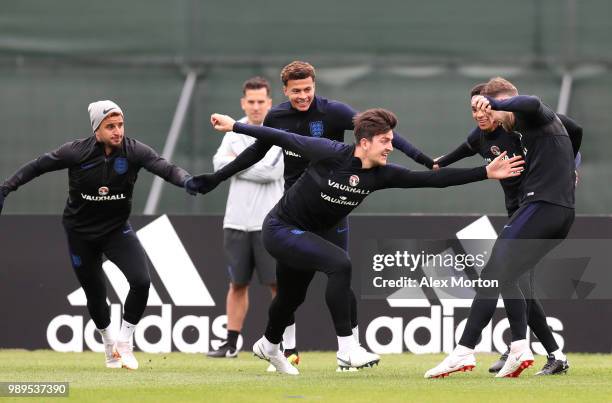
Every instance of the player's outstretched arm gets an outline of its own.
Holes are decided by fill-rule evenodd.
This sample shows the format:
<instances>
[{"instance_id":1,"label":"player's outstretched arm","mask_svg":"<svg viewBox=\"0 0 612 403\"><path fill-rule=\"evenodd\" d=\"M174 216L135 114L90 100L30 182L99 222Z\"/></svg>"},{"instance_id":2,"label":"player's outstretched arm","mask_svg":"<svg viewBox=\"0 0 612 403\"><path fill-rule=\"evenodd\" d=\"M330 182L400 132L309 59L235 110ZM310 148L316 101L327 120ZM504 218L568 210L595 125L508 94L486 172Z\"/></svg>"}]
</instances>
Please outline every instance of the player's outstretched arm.
<instances>
[{"instance_id":1,"label":"player's outstretched arm","mask_svg":"<svg viewBox=\"0 0 612 403\"><path fill-rule=\"evenodd\" d=\"M217 184L251 167L264 158L267 153L270 149L272 145L258 140L253 143L253 144L237 155L235 159L225 165L214 173L213 177L217 182Z\"/></svg>"},{"instance_id":2,"label":"player's outstretched arm","mask_svg":"<svg viewBox=\"0 0 612 403\"><path fill-rule=\"evenodd\" d=\"M157 154L152 148L145 144L134 140L132 145L133 149L133 154L138 164L153 174L162 178L178 187L184 188L191 194L195 194L195 190L190 191L190 182L187 181L192 177L187 171L169 162L165 159Z\"/></svg>"},{"instance_id":3,"label":"player's outstretched arm","mask_svg":"<svg viewBox=\"0 0 612 403\"><path fill-rule=\"evenodd\" d=\"M270 149L262 159L246 169L237 173L235 176L241 179L251 181L256 183L265 184L282 178L284 173L283 154L282 150L277 147ZM224 136L222 141L213 158L213 166L215 171L219 171L232 162L250 146L243 141L243 135L232 132L227 132Z\"/></svg>"},{"instance_id":4,"label":"player's outstretched arm","mask_svg":"<svg viewBox=\"0 0 612 403\"><path fill-rule=\"evenodd\" d=\"M253 166L263 158L271 147L271 145L258 140L235 157L232 161L227 163L221 168L213 173L206 173L192 177L189 182L189 189L186 190L191 194L195 194L190 189L198 193L202 194L206 194L213 190L223 181Z\"/></svg>"},{"instance_id":5,"label":"player's outstretched arm","mask_svg":"<svg viewBox=\"0 0 612 403\"><path fill-rule=\"evenodd\" d=\"M493 98L480 95L476 95L471 99L472 106L479 110L496 110L529 114L533 114L539 112L542 105L543 105L538 97L525 95L519 95L505 99L499 100Z\"/></svg>"},{"instance_id":6,"label":"player's outstretched arm","mask_svg":"<svg viewBox=\"0 0 612 403\"><path fill-rule=\"evenodd\" d=\"M399 134L395 131L393 131L393 136L392 143L393 147L397 149L412 159L416 162L430 169L433 167L434 163L433 159L420 150Z\"/></svg>"},{"instance_id":7,"label":"player's outstretched arm","mask_svg":"<svg viewBox=\"0 0 612 403\"><path fill-rule=\"evenodd\" d=\"M476 153L469 145L467 142L464 142L453 151L440 157L435 160L435 164L440 168L445 167L463 159L475 155Z\"/></svg>"},{"instance_id":8,"label":"player's outstretched arm","mask_svg":"<svg viewBox=\"0 0 612 403\"><path fill-rule=\"evenodd\" d=\"M348 146L328 139L303 136L289 132L270 128L263 126L255 126L237 122L232 118L226 115L216 114L211 115L211 123L216 130L221 132L232 131L250 136L269 144L275 145L302 155L311 161L314 161L335 155L341 149Z\"/></svg>"},{"instance_id":9,"label":"player's outstretched arm","mask_svg":"<svg viewBox=\"0 0 612 403\"><path fill-rule=\"evenodd\" d=\"M500 180L512 177L519 176L523 170L522 166L525 162L522 158L522 156L517 156L507 159L507 151L504 151L486 166L487 174L487 179L496 179Z\"/></svg>"},{"instance_id":10,"label":"player's outstretched arm","mask_svg":"<svg viewBox=\"0 0 612 403\"><path fill-rule=\"evenodd\" d=\"M508 159L504 159L506 151L492 161L489 165L475 168L445 168L433 171L411 171L405 168L395 165L389 164L380 170L382 173L381 188L409 188L432 187L440 188L444 187L461 185L486 179L503 179L520 175L524 162L520 156L518 156Z\"/></svg>"},{"instance_id":11,"label":"player's outstretched arm","mask_svg":"<svg viewBox=\"0 0 612 403\"><path fill-rule=\"evenodd\" d=\"M73 164L78 158L77 154L73 148L73 142L65 144L53 151L45 154L22 166L0 186L0 213L2 209L4 200L9 193L15 191L19 188L42 174L67 168Z\"/></svg>"}]
</instances>

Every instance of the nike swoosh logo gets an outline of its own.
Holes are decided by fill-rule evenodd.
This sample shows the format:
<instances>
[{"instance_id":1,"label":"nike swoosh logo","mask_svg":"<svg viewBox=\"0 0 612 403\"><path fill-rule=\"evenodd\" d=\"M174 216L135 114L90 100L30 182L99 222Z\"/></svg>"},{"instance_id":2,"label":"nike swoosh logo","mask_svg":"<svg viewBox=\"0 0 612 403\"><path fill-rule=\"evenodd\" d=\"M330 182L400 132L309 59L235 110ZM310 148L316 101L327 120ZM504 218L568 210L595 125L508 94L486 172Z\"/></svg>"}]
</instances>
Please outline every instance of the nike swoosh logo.
<instances>
[{"instance_id":1,"label":"nike swoosh logo","mask_svg":"<svg viewBox=\"0 0 612 403\"><path fill-rule=\"evenodd\" d=\"M337 228L337 233L342 233L348 231L348 228Z\"/></svg>"},{"instance_id":2,"label":"nike swoosh logo","mask_svg":"<svg viewBox=\"0 0 612 403\"><path fill-rule=\"evenodd\" d=\"M132 232L132 229L126 229L128 230L124 230L123 233L124 234L129 234L127 233Z\"/></svg>"},{"instance_id":3,"label":"nike swoosh logo","mask_svg":"<svg viewBox=\"0 0 612 403\"><path fill-rule=\"evenodd\" d=\"M513 226L511 225L504 225L503 229L504 228L510 228Z\"/></svg>"},{"instance_id":4,"label":"nike swoosh logo","mask_svg":"<svg viewBox=\"0 0 612 403\"><path fill-rule=\"evenodd\" d=\"M82 164L81 167L84 170L90 169L91 168L98 164L97 162L93 162L93 163L86 164Z\"/></svg>"},{"instance_id":5,"label":"nike swoosh logo","mask_svg":"<svg viewBox=\"0 0 612 403\"><path fill-rule=\"evenodd\" d=\"M106 114L112 110L116 108L113 107L108 109L103 110L103 114Z\"/></svg>"},{"instance_id":6,"label":"nike swoosh logo","mask_svg":"<svg viewBox=\"0 0 612 403\"><path fill-rule=\"evenodd\" d=\"M351 366L351 363L348 361L342 359L338 357L337 356L337 360L338 360L345 364L349 366Z\"/></svg>"},{"instance_id":7,"label":"nike swoosh logo","mask_svg":"<svg viewBox=\"0 0 612 403\"><path fill-rule=\"evenodd\" d=\"M270 361L266 356L261 346L258 346L259 353L259 357L267 361Z\"/></svg>"}]
</instances>

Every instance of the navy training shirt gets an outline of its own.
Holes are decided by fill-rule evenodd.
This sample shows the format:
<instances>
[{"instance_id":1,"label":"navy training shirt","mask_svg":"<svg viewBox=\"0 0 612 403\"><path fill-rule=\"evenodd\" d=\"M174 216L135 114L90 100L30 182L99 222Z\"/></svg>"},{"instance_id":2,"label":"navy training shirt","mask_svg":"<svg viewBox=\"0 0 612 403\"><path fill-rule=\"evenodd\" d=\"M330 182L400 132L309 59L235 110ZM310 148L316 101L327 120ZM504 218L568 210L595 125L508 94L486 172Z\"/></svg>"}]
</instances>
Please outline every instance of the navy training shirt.
<instances>
[{"instance_id":1,"label":"navy training shirt","mask_svg":"<svg viewBox=\"0 0 612 403\"><path fill-rule=\"evenodd\" d=\"M522 149L521 140L519 134L514 132L506 132L501 126L490 132L481 130L477 127L473 129L466 141L454 150L438 159L437 163L441 167L447 166L464 158L478 154L483 157L487 164L501 152L506 151L508 156L511 157L519 155L524 157L526 150ZM505 179L500 181L504 193L506 209L509 217L519 208L519 190L522 177L518 176ZM569 117L561 114L557 114L571 139L574 156L578 155L582 139L583 131L581 126Z\"/></svg>"},{"instance_id":2,"label":"navy training shirt","mask_svg":"<svg viewBox=\"0 0 612 403\"><path fill-rule=\"evenodd\" d=\"M438 161L440 167L447 166L463 158L478 154L484 158L485 163L489 163L504 151L508 152L506 158L511 158L515 156L520 156L524 157L524 153L519 136L515 133L507 133L501 126L490 132L484 131L477 127L472 130L465 143L452 152L440 158ZM500 180L500 184L504 192L505 204L509 216L513 214L519 207L519 190L521 179L521 175Z\"/></svg>"},{"instance_id":3,"label":"navy training shirt","mask_svg":"<svg viewBox=\"0 0 612 403\"><path fill-rule=\"evenodd\" d=\"M457 185L487 179L486 167L462 169L447 168L435 171L414 172L400 166L391 164L366 169L362 168L361 160L353 156L356 147L327 139L308 137L279 130L236 122L232 131L245 134L284 148L308 158L310 164L303 175L299 179L284 195L270 213L276 215L281 219L304 230L315 231L331 228L350 213L354 209L373 191L388 188L441 187Z\"/></svg>"},{"instance_id":4,"label":"navy training shirt","mask_svg":"<svg viewBox=\"0 0 612 403\"><path fill-rule=\"evenodd\" d=\"M69 185L68 199L64 210L63 221L66 228L75 232L87 239L96 239L122 227L131 213L133 189L140 169L143 168L181 188L189 174L183 169L169 163L148 146L136 140L124 137L122 145L106 156L103 143L97 142L95 135L90 137L66 143L54 151L47 153L28 163L22 167L0 187L6 193L17 190L22 185L47 172L68 169Z\"/></svg>"},{"instance_id":5,"label":"navy training shirt","mask_svg":"<svg viewBox=\"0 0 612 403\"><path fill-rule=\"evenodd\" d=\"M307 111L299 111L291 106L289 100L273 107L268 113L263 123L264 126L287 131L307 137L322 138L343 142L345 131L354 129L353 118L357 113L354 109L344 103L316 96ZM222 181L251 166L264 157L272 145L259 139L255 143L245 150L234 160L216 173ZM284 173L285 185L285 190L289 189L302 174L310 162L303 155L287 149L283 149L285 169ZM393 146L417 162L430 168L434 164L431 159L394 131Z\"/></svg>"},{"instance_id":6,"label":"navy training shirt","mask_svg":"<svg viewBox=\"0 0 612 403\"><path fill-rule=\"evenodd\" d=\"M541 102L537 97L520 95L503 100L498 100L488 97L492 109L513 112L515 117L514 132L520 135L522 147L527 150L525 157L525 169L521 182L519 196L520 205L536 201L543 201L569 208L575 208L575 184L576 176L575 171L574 150L568 133L560 119L553 110Z\"/></svg>"}]
</instances>

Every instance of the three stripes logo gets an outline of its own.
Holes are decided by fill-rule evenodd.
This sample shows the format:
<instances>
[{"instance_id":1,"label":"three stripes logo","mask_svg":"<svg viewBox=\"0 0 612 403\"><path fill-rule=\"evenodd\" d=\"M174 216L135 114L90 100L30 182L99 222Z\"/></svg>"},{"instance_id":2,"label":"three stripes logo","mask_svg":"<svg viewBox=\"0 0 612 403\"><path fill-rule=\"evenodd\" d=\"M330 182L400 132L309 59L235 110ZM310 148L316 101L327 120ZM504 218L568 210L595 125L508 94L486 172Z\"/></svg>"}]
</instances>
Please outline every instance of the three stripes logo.
<instances>
[{"instance_id":1,"label":"three stripes logo","mask_svg":"<svg viewBox=\"0 0 612 403\"><path fill-rule=\"evenodd\" d=\"M430 315L417 317L405 323L402 317L381 316L371 320L366 329L366 343L371 350L377 353L402 353L405 347L411 352L416 354L450 352L454 349L456 342L463 332L467 318L455 324L455 308L470 308L476 291L472 289L467 290L459 297L452 295L442 288L428 288L429 298L421 287L404 287L389 295L386 300L390 308L430 308ZM456 233L456 237L465 252L473 255L484 252L487 262L498 234L486 214ZM482 338L475 351L488 352L495 350L502 352L506 350L507 345L503 337L505 332L509 330L509 324L506 318L493 325L491 321L483 331ZM563 330L563 324L558 318L548 317L547 322L553 331L553 335L560 346L564 345L564 338L556 332ZM426 274L434 281L444 279L444 271L428 269ZM381 344L376 335L381 328L391 332L391 339ZM532 347L533 351L546 356L546 351L539 342L533 342ZM417 338L417 332L423 329L427 330L430 336L427 342ZM445 256L455 255L455 250L449 248L440 253ZM497 303L497 308L504 308L501 297Z\"/></svg>"},{"instance_id":2,"label":"three stripes logo","mask_svg":"<svg viewBox=\"0 0 612 403\"><path fill-rule=\"evenodd\" d=\"M135 344L144 352L171 352L173 343L179 351L190 352L208 352L210 332L222 337L227 316L221 315L212 320L207 316L188 315L178 319L173 325L172 307L214 307L215 303L208 289L167 216L163 215L142 228L136 233L152 264L152 269L158 276L171 300L164 302L155 286L151 283L147 306L160 309L160 315L149 315L142 318L135 332ZM52 349L59 351L83 351L83 343L93 351L103 351L103 345L95 337L95 325L91 320L83 327L83 315L59 315L52 319L47 329L47 340ZM128 281L118 267L110 261L105 261L102 267L107 278L120 303L113 303L106 299L111 308L112 325L118 327L121 322L121 307L125 302L129 289ZM86 307L87 301L83 288L78 288L67 296L70 305L76 307ZM195 341L187 341L182 337L186 328L196 328L198 336ZM145 336L146 330L155 326L162 335L158 340L152 341ZM58 333L62 327L72 328L72 337L68 340L60 340Z\"/></svg>"}]
</instances>

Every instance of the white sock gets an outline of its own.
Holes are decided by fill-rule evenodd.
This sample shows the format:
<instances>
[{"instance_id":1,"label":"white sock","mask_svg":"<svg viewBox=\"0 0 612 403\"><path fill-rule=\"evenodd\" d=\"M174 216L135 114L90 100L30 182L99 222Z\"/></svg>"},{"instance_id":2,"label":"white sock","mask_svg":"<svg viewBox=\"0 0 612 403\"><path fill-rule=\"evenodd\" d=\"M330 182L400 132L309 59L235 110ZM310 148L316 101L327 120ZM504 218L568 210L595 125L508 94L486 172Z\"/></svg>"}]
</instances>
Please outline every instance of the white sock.
<instances>
[{"instance_id":1,"label":"white sock","mask_svg":"<svg viewBox=\"0 0 612 403\"><path fill-rule=\"evenodd\" d=\"M565 361L566 359L566 355L561 351L563 350L560 349L556 350L551 353L555 358L557 360Z\"/></svg>"},{"instance_id":2,"label":"white sock","mask_svg":"<svg viewBox=\"0 0 612 403\"><path fill-rule=\"evenodd\" d=\"M123 320L122 323L119 334L118 341L127 342L125 341L130 341L132 337L135 330L136 325Z\"/></svg>"},{"instance_id":3,"label":"white sock","mask_svg":"<svg viewBox=\"0 0 612 403\"><path fill-rule=\"evenodd\" d=\"M529 348L528 344L526 339L520 339L522 340L513 341L510 346L510 350L512 353L520 351Z\"/></svg>"},{"instance_id":4,"label":"white sock","mask_svg":"<svg viewBox=\"0 0 612 403\"><path fill-rule=\"evenodd\" d=\"M295 349L296 347L296 327L295 323L293 323L285 328L283 335L283 345L285 349Z\"/></svg>"},{"instance_id":5,"label":"white sock","mask_svg":"<svg viewBox=\"0 0 612 403\"><path fill-rule=\"evenodd\" d=\"M280 352L280 343L277 344L271 343L264 335L263 340L263 345L265 352L269 354L270 355L275 355Z\"/></svg>"},{"instance_id":6,"label":"white sock","mask_svg":"<svg viewBox=\"0 0 612 403\"><path fill-rule=\"evenodd\" d=\"M359 342L359 330L358 326L355 326L352 330L353 337L357 343L357 344L361 344Z\"/></svg>"},{"instance_id":7,"label":"white sock","mask_svg":"<svg viewBox=\"0 0 612 403\"><path fill-rule=\"evenodd\" d=\"M116 340L116 337L113 330L114 330L111 323L107 328L103 329L97 329L97 330L101 336L102 339L104 344L114 344Z\"/></svg>"},{"instance_id":8,"label":"white sock","mask_svg":"<svg viewBox=\"0 0 612 403\"><path fill-rule=\"evenodd\" d=\"M352 334L351 336L337 336L338 342L338 351L341 353L345 353L359 345L358 344L355 340L355 339Z\"/></svg>"},{"instance_id":9,"label":"white sock","mask_svg":"<svg viewBox=\"0 0 612 403\"><path fill-rule=\"evenodd\" d=\"M458 344L453 351L454 354L457 355L461 356L465 355L472 354L474 353L474 349L461 345Z\"/></svg>"}]
</instances>

